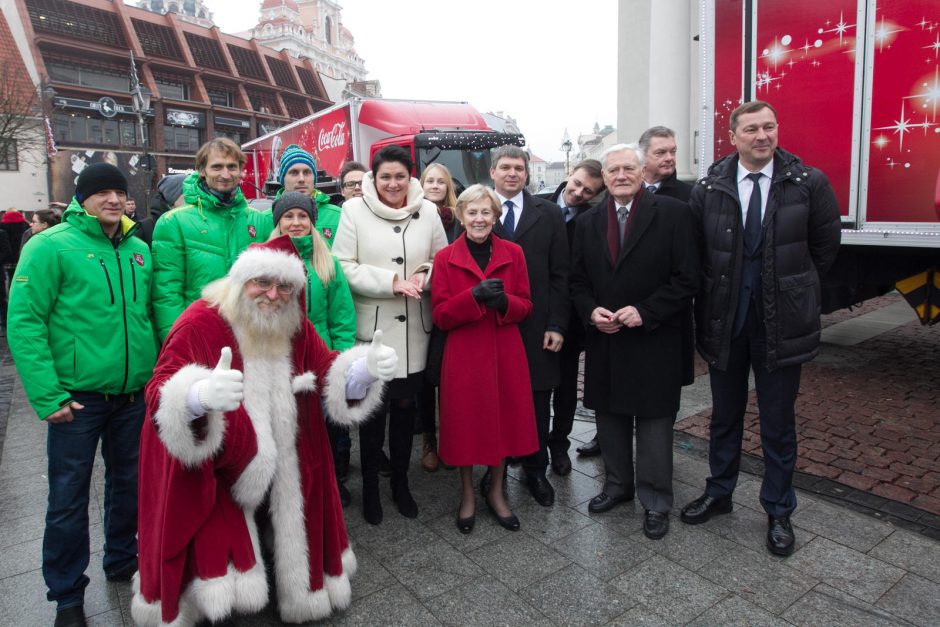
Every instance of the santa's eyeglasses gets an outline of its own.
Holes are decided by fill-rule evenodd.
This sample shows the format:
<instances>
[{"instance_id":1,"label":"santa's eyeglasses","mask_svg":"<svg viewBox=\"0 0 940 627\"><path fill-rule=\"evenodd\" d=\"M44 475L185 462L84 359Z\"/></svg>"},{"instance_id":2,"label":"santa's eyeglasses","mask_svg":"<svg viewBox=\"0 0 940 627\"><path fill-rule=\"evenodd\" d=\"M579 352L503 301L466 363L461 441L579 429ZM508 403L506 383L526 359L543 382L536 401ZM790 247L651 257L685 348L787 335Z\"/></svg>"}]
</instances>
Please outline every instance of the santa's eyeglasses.
<instances>
[{"instance_id":1,"label":"santa's eyeglasses","mask_svg":"<svg viewBox=\"0 0 940 627\"><path fill-rule=\"evenodd\" d=\"M295 290L294 285L277 283L271 280L262 278L254 278L249 281L264 292L270 291L272 287L276 287L277 293L284 295L290 295Z\"/></svg>"}]
</instances>

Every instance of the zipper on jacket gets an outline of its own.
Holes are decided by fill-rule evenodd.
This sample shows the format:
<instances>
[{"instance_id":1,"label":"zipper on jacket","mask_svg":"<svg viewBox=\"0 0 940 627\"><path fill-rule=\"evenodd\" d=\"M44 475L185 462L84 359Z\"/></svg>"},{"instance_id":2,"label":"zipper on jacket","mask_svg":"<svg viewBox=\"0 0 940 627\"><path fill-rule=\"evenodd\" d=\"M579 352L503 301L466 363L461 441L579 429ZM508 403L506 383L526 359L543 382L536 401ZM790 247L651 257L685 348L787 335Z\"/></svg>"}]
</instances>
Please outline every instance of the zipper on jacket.
<instances>
[{"instance_id":1,"label":"zipper on jacket","mask_svg":"<svg viewBox=\"0 0 940 627\"><path fill-rule=\"evenodd\" d=\"M99 259L100 263L106 279L109 291L111 303L112 305L115 304L115 300L113 286L107 269L105 263L103 259Z\"/></svg>"},{"instance_id":2,"label":"zipper on jacket","mask_svg":"<svg viewBox=\"0 0 940 627\"><path fill-rule=\"evenodd\" d=\"M133 289L133 301L137 302L136 272L135 263L132 256L129 260L129 264L131 269Z\"/></svg>"},{"instance_id":3,"label":"zipper on jacket","mask_svg":"<svg viewBox=\"0 0 940 627\"><path fill-rule=\"evenodd\" d=\"M124 335L124 342L125 362L124 375L121 389L122 393L126 393L126 387L129 375L129 339L127 319L126 294L124 290L123 275L120 260L120 254L116 248L115 253L119 275L121 289L122 303L122 315ZM133 264L133 259L130 260Z\"/></svg>"}]
</instances>

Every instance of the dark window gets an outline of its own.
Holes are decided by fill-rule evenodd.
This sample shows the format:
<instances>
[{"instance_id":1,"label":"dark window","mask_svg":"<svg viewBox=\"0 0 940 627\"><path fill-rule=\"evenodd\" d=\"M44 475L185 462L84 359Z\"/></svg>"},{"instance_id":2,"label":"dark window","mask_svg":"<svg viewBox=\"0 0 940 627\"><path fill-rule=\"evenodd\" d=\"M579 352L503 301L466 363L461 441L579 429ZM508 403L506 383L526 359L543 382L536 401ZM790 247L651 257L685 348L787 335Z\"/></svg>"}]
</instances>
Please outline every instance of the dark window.
<instances>
[{"instance_id":1,"label":"dark window","mask_svg":"<svg viewBox=\"0 0 940 627\"><path fill-rule=\"evenodd\" d=\"M184 34L195 62L198 67L206 67L226 71L228 68L221 49L217 41L209 38L194 34L186 31Z\"/></svg>"},{"instance_id":2,"label":"dark window","mask_svg":"<svg viewBox=\"0 0 940 627\"><path fill-rule=\"evenodd\" d=\"M217 125L215 126L214 137L217 138L224 137L230 139L237 144L240 145L250 140L247 129L238 129L231 127Z\"/></svg>"},{"instance_id":3,"label":"dark window","mask_svg":"<svg viewBox=\"0 0 940 627\"><path fill-rule=\"evenodd\" d=\"M211 88L207 86L207 92L210 103L216 106L220 106L232 108L234 107L234 93L228 89Z\"/></svg>"},{"instance_id":4,"label":"dark window","mask_svg":"<svg viewBox=\"0 0 940 627\"><path fill-rule=\"evenodd\" d=\"M7 143L5 151L0 151L0 171L19 171L16 140L12 139Z\"/></svg>"},{"instance_id":5,"label":"dark window","mask_svg":"<svg viewBox=\"0 0 940 627\"><path fill-rule=\"evenodd\" d=\"M36 33L50 33L60 36L126 50L127 46L121 25L116 14L79 3L65 0L30 0L27 5L31 23Z\"/></svg>"},{"instance_id":6,"label":"dark window","mask_svg":"<svg viewBox=\"0 0 940 627\"><path fill-rule=\"evenodd\" d=\"M187 78L168 75L155 74L154 78L156 85L160 92L161 97L168 99L179 100L190 100L191 88L191 83Z\"/></svg>"},{"instance_id":7,"label":"dark window","mask_svg":"<svg viewBox=\"0 0 940 627\"><path fill-rule=\"evenodd\" d=\"M166 149L171 151L191 153L195 153L201 144L199 129L193 128L172 126L168 125L164 127L165 135Z\"/></svg>"},{"instance_id":8,"label":"dark window","mask_svg":"<svg viewBox=\"0 0 940 627\"><path fill-rule=\"evenodd\" d=\"M269 93L251 89L247 89L248 98L254 111L261 113L281 115L281 112L276 100L273 95Z\"/></svg>"},{"instance_id":9,"label":"dark window","mask_svg":"<svg viewBox=\"0 0 940 627\"><path fill-rule=\"evenodd\" d=\"M298 73L302 83L304 92L310 95L320 97L320 92L317 83L312 73L307 68L297 68Z\"/></svg>"},{"instance_id":10,"label":"dark window","mask_svg":"<svg viewBox=\"0 0 940 627\"><path fill-rule=\"evenodd\" d=\"M235 64L237 70L240 76L267 81L267 77L262 66L257 54L254 51L231 44L227 44L229 50Z\"/></svg>"},{"instance_id":11,"label":"dark window","mask_svg":"<svg viewBox=\"0 0 940 627\"><path fill-rule=\"evenodd\" d=\"M46 59L46 66L47 72L51 81L126 93L129 92L130 79L128 70L121 71L117 69L104 66L98 67L64 62L59 60Z\"/></svg>"},{"instance_id":12,"label":"dark window","mask_svg":"<svg viewBox=\"0 0 940 627\"><path fill-rule=\"evenodd\" d=\"M135 120L128 118L117 118L109 120L91 115L73 114L58 112L54 116L54 134L56 142L66 145L84 145L122 147L132 147L140 145L138 124Z\"/></svg>"},{"instance_id":13,"label":"dark window","mask_svg":"<svg viewBox=\"0 0 940 627\"><path fill-rule=\"evenodd\" d=\"M132 23L145 53L149 56L154 56L182 61L182 52L175 36L170 28L135 18Z\"/></svg>"},{"instance_id":14,"label":"dark window","mask_svg":"<svg viewBox=\"0 0 940 627\"><path fill-rule=\"evenodd\" d=\"M281 87L288 89L296 90L297 86L290 69L290 66L282 60L273 57L267 56L267 62L276 84Z\"/></svg>"},{"instance_id":15,"label":"dark window","mask_svg":"<svg viewBox=\"0 0 940 627\"><path fill-rule=\"evenodd\" d=\"M332 28L333 24L330 17L325 17L325 38L327 44L332 45Z\"/></svg>"},{"instance_id":16,"label":"dark window","mask_svg":"<svg viewBox=\"0 0 940 627\"><path fill-rule=\"evenodd\" d=\"M305 117L310 114L305 102L295 98L291 98L283 96L284 103L288 111L288 115L292 118L298 119Z\"/></svg>"}]
</instances>

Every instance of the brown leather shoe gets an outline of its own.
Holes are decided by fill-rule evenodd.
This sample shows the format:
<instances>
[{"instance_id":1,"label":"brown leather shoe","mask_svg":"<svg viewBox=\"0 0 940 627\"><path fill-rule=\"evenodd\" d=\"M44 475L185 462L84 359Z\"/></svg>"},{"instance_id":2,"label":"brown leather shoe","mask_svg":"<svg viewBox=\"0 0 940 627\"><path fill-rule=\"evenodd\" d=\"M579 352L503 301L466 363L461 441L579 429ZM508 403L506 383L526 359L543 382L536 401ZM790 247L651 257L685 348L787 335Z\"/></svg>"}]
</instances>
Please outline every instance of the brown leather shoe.
<instances>
[{"instance_id":1,"label":"brown leather shoe","mask_svg":"<svg viewBox=\"0 0 940 627\"><path fill-rule=\"evenodd\" d=\"M423 469L428 472L435 472L439 469L440 461L437 451L437 443L435 435L424 434L423 439L423 450L420 462Z\"/></svg>"}]
</instances>

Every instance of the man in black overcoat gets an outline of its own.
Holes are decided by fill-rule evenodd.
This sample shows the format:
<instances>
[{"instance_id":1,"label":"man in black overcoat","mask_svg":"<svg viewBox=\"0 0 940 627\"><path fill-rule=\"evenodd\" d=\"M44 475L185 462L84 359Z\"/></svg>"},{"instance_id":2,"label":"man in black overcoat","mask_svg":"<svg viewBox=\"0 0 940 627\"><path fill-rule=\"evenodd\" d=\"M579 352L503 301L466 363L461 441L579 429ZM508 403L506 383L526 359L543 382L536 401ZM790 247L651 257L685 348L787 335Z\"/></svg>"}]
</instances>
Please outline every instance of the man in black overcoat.
<instances>
[{"instance_id":1,"label":"man in black overcoat","mask_svg":"<svg viewBox=\"0 0 940 627\"><path fill-rule=\"evenodd\" d=\"M646 512L643 528L646 535L655 540L667 534L673 498L672 483L673 422L678 411L685 359L682 338L682 320L699 285L699 256L695 245L692 215L685 203L644 191L641 172L644 156L637 145L618 144L608 149L602 158L604 182L607 188L607 202L593 207L577 224L573 250L571 292L577 312L586 326L584 406L595 410L599 441L606 471L604 490L589 503L590 512L603 512L634 498L634 487ZM636 471L633 462L634 426L636 434Z\"/></svg>"},{"instance_id":2,"label":"man in black overcoat","mask_svg":"<svg viewBox=\"0 0 940 627\"><path fill-rule=\"evenodd\" d=\"M686 202L690 199L692 186L678 179L676 172L676 165L677 145L674 131L664 126L655 126L644 131L639 140L639 146L644 155L643 175L644 187L650 192L660 194Z\"/></svg>"}]
</instances>

